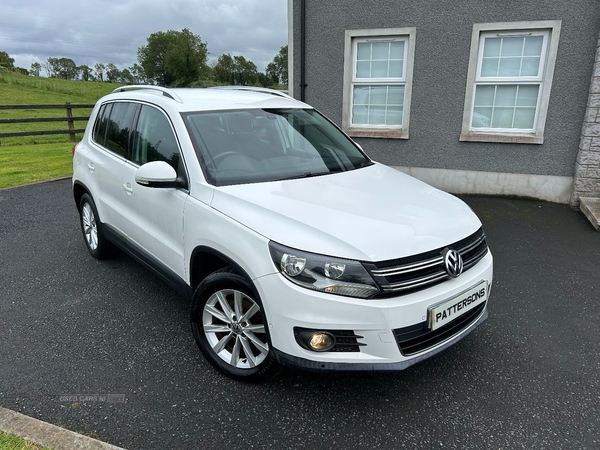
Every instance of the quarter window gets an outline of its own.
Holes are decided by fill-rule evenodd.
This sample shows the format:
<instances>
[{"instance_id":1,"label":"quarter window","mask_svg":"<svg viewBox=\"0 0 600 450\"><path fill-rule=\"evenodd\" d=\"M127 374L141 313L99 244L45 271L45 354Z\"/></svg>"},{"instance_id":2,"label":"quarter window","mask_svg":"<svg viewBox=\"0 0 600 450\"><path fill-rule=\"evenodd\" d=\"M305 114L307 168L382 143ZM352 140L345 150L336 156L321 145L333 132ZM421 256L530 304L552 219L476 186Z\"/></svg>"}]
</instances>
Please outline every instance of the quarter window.
<instances>
[{"instance_id":1,"label":"quarter window","mask_svg":"<svg viewBox=\"0 0 600 450\"><path fill-rule=\"evenodd\" d=\"M354 30L346 32L346 53L344 85L343 129L352 136L402 138L408 138L408 128L412 79L413 50L415 34L415 28L404 29Z\"/></svg>"},{"instance_id":2,"label":"quarter window","mask_svg":"<svg viewBox=\"0 0 600 450\"><path fill-rule=\"evenodd\" d=\"M103 104L100 109L98 114L94 125L93 138L94 141L104 146L104 143L108 121L110 114L110 109L112 108L112 104Z\"/></svg>"},{"instance_id":3,"label":"quarter window","mask_svg":"<svg viewBox=\"0 0 600 450\"><path fill-rule=\"evenodd\" d=\"M533 143L542 143L543 133L550 91L560 22L531 22L512 24L475 24L471 53L471 58L461 140L498 141ZM503 29L492 30L497 25Z\"/></svg>"}]
</instances>

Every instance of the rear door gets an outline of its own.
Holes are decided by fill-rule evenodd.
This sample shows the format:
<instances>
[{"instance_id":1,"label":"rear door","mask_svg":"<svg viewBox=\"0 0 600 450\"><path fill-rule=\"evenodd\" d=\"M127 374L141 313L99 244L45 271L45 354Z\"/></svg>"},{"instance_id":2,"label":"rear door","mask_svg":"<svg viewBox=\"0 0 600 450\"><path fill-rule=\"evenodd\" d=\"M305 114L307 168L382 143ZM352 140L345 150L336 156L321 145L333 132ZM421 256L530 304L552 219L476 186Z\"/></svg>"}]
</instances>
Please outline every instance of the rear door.
<instances>
[{"instance_id":1,"label":"rear door","mask_svg":"<svg viewBox=\"0 0 600 450\"><path fill-rule=\"evenodd\" d=\"M124 202L124 192L121 185L122 169L128 165L127 154L131 127L137 105L129 102L113 102L102 106L95 124L92 136L92 147L89 152L85 152L84 170L88 171L89 186L97 206L100 220L119 234L123 234L123 224L122 217L126 214Z\"/></svg>"}]
</instances>

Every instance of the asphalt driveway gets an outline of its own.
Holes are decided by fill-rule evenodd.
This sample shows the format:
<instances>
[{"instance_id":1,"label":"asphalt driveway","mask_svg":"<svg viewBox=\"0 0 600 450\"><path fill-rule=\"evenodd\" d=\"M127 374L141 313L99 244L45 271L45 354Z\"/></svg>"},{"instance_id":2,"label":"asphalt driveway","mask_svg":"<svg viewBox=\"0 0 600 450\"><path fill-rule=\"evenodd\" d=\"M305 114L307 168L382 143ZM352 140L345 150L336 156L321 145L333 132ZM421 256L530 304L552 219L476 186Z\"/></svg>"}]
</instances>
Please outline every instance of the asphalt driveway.
<instances>
[{"instance_id":1,"label":"asphalt driveway","mask_svg":"<svg viewBox=\"0 0 600 450\"><path fill-rule=\"evenodd\" d=\"M478 197L464 197L482 219L495 260L495 279L491 295L489 320L456 346L401 373L346 375L321 375L286 372L264 385L241 384L218 374L201 356L190 333L187 301L125 255L104 263L90 258L82 239L68 180L0 191L0 406L130 449L240 448L600 448L600 236L580 213L565 206L527 200Z\"/></svg>"}]
</instances>

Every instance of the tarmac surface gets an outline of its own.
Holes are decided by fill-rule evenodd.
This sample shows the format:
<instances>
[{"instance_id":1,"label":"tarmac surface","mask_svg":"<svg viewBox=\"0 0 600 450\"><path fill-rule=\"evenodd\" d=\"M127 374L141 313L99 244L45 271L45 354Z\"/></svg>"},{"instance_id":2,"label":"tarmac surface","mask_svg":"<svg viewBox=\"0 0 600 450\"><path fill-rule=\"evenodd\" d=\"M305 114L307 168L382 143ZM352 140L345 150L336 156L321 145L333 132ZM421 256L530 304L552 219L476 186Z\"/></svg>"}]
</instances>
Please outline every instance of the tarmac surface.
<instances>
[{"instance_id":1,"label":"tarmac surface","mask_svg":"<svg viewBox=\"0 0 600 450\"><path fill-rule=\"evenodd\" d=\"M467 196L463 197L482 220L495 261L495 277L489 305L490 319L453 347L400 373L318 375L287 371L267 383L256 385L234 382L214 370L201 356L190 331L187 301L124 254L114 260L100 262L90 257L83 243L69 181L65 180L0 191L0 406L129 449L203 448L207 449L286 448L547 448L583 449L600 448L600 236L581 213L565 206L529 200Z\"/></svg>"}]
</instances>

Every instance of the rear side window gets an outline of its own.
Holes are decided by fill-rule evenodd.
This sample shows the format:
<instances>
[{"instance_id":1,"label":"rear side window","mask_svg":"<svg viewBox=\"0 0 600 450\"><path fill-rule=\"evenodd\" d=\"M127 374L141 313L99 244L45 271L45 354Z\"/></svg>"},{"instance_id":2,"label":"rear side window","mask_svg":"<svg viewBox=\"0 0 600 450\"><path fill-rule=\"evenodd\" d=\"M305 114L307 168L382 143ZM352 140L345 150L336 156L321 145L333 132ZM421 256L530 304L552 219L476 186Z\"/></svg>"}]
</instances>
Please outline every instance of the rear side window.
<instances>
[{"instance_id":1,"label":"rear side window","mask_svg":"<svg viewBox=\"0 0 600 450\"><path fill-rule=\"evenodd\" d=\"M155 108L146 105L142 105L140 112L133 143L131 160L136 163L141 165L148 162L157 161L164 161L168 163L176 170L178 170L180 155L178 144L170 123L166 116L160 111Z\"/></svg>"},{"instance_id":2,"label":"rear side window","mask_svg":"<svg viewBox=\"0 0 600 450\"><path fill-rule=\"evenodd\" d=\"M128 144L130 135L130 130L133 118L137 105L133 103L114 103L108 121L105 141L104 146L123 157L127 157Z\"/></svg>"}]
</instances>

